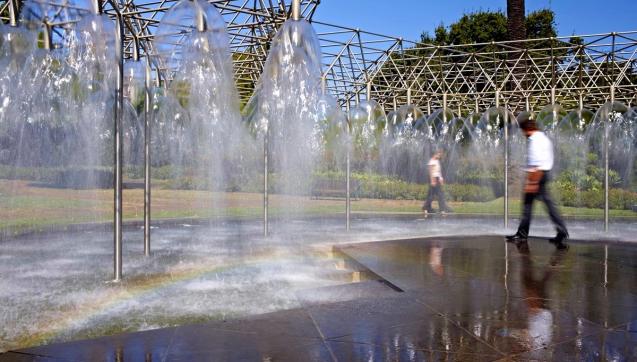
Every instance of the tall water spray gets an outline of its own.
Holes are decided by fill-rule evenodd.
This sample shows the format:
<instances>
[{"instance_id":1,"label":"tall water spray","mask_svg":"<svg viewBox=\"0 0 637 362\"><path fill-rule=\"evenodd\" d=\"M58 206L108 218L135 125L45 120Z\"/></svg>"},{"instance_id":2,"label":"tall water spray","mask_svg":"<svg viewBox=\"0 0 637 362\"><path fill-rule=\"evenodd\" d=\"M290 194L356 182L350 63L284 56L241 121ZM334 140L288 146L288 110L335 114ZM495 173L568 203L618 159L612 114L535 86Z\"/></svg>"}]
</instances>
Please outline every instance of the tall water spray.
<instances>
[{"instance_id":1,"label":"tall water spray","mask_svg":"<svg viewBox=\"0 0 637 362\"><path fill-rule=\"evenodd\" d=\"M54 38L46 19L55 16L62 17L67 11L61 11L58 4L27 1L22 5L20 27L6 27L2 35L0 62L6 71L0 78L0 163L2 167L2 178L15 180L2 185L9 185L9 201L18 200L29 187L40 186L54 187L65 191L37 191L47 197L60 193L76 202L57 206L56 210L69 209L52 216L47 222L61 222L70 223L94 220L100 213L96 199L98 191L72 191L72 189L86 189L107 188L112 185L112 127L115 83L114 28L110 19L79 8L73 11L72 26L58 29L63 36ZM29 205L40 205L22 202L11 206L19 212L34 218L33 223L39 223ZM28 225L28 221L20 220L21 224Z\"/></svg>"},{"instance_id":2,"label":"tall water spray","mask_svg":"<svg viewBox=\"0 0 637 362\"><path fill-rule=\"evenodd\" d=\"M268 141L271 164L270 170L274 177L271 184L276 192L288 195L306 195L311 184L310 179L323 145L319 113L319 103L321 99L321 55L317 36L308 21L290 19L283 24L272 41L270 50L256 91L257 103L257 117ZM304 211L298 203L285 203L282 212L288 215Z\"/></svg>"},{"instance_id":3,"label":"tall water spray","mask_svg":"<svg viewBox=\"0 0 637 362\"><path fill-rule=\"evenodd\" d=\"M156 34L156 43L161 55L160 61L164 68L176 70L167 91L155 101L156 124L154 147L159 152L154 164L171 168L177 183L176 188L190 188L223 192L230 188L234 168L241 151L242 136L237 92L233 78L232 61L225 22L215 7L207 2L182 0L178 3L164 16ZM222 199L215 198L216 203L208 205L192 205L196 207L211 208L223 213L225 209Z\"/></svg>"}]
</instances>

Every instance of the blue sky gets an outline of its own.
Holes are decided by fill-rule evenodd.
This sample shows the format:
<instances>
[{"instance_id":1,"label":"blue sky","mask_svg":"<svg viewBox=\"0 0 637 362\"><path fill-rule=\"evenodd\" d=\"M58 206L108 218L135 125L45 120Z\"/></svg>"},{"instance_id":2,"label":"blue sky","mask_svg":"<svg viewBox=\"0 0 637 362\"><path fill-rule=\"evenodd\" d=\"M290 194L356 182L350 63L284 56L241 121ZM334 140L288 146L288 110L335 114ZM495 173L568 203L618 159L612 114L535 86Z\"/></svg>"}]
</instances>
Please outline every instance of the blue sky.
<instances>
[{"instance_id":1,"label":"blue sky","mask_svg":"<svg viewBox=\"0 0 637 362\"><path fill-rule=\"evenodd\" d=\"M482 9L497 10L506 10L506 0L321 0L315 19L329 23L348 26L378 33L397 36L412 40L418 40L423 30L433 34L433 29L442 21L446 25L451 24L465 13ZM637 0L526 0L526 12L549 7L555 11L559 35L586 34L604 33L608 32L637 30Z\"/></svg>"}]
</instances>

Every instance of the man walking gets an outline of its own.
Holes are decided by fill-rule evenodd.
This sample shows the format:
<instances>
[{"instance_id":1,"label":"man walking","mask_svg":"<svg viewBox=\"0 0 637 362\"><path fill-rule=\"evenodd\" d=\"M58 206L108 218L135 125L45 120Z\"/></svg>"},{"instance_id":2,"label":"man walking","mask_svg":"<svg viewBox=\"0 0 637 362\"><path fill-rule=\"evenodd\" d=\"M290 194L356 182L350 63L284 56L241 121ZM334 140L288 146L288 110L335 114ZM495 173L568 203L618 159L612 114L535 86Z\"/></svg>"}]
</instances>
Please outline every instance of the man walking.
<instances>
[{"instance_id":1,"label":"man walking","mask_svg":"<svg viewBox=\"0 0 637 362\"><path fill-rule=\"evenodd\" d=\"M426 200L422 208L422 209L426 217L429 213L433 213L432 204L434 197L437 197L439 206L442 213L451 212L451 210L446 204L442 187L444 180L442 176L440 160L443 154L442 150L436 150L433 155L428 164L430 183Z\"/></svg>"},{"instance_id":2,"label":"man walking","mask_svg":"<svg viewBox=\"0 0 637 362\"><path fill-rule=\"evenodd\" d=\"M567 245L563 243L569 236L567 229L554 203L550 197L548 188L549 174L553 166L554 159L552 142L543 132L539 131L533 118L529 115L525 114L520 121L520 127L528 139L528 146L526 178L523 203L522 217L516 234L512 235L506 237L507 241L516 242L525 242L528 237L532 214L533 201L537 198L545 203L549 216L557 231L557 235L548 241L555 244L558 249L566 249Z\"/></svg>"}]
</instances>

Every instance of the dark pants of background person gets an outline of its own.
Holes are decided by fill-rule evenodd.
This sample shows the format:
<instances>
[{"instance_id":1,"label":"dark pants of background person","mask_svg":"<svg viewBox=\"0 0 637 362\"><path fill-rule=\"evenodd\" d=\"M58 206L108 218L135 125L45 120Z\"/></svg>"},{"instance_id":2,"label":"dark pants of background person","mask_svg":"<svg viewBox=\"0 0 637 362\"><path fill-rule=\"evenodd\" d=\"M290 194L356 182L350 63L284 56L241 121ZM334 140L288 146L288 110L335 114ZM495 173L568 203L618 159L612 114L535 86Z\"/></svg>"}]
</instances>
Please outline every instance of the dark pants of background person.
<instances>
[{"instance_id":1,"label":"dark pants of background person","mask_svg":"<svg viewBox=\"0 0 637 362\"><path fill-rule=\"evenodd\" d=\"M549 172L545 170L539 183L539 189L538 193L525 193L521 220L518 229L518 234L524 236L528 236L532 215L532 211L533 203L536 198L544 202L546 206L550 218L558 231L567 234L567 229L554 203L550 197L548 188L549 176Z\"/></svg>"},{"instance_id":2,"label":"dark pants of background person","mask_svg":"<svg viewBox=\"0 0 637 362\"><path fill-rule=\"evenodd\" d=\"M437 197L439 205L441 211L447 211L448 209L447 205L445 201L444 194L439 178L436 178L436 186L432 186L430 183L428 192L427 197L423 206L422 209L430 212L433 211L432 204L434 197Z\"/></svg>"}]
</instances>

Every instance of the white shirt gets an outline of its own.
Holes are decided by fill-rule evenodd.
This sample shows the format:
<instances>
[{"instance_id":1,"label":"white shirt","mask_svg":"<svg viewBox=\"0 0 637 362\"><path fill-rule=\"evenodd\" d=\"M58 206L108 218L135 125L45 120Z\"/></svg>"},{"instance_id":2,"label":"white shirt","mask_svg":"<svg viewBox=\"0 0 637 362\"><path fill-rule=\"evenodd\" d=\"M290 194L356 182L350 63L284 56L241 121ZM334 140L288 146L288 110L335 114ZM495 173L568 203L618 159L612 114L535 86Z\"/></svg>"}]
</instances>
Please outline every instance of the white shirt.
<instances>
[{"instance_id":1,"label":"white shirt","mask_svg":"<svg viewBox=\"0 0 637 362\"><path fill-rule=\"evenodd\" d=\"M442 178L440 161L437 159L431 158L428 164L430 172L430 177L437 177Z\"/></svg>"},{"instance_id":2,"label":"white shirt","mask_svg":"<svg viewBox=\"0 0 637 362\"><path fill-rule=\"evenodd\" d=\"M543 171L549 171L552 169L554 161L553 146L551 141L542 131L535 131L528 139L528 168L536 168Z\"/></svg>"}]
</instances>

